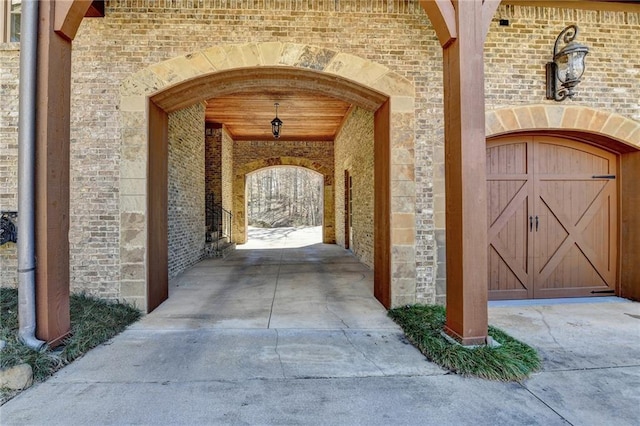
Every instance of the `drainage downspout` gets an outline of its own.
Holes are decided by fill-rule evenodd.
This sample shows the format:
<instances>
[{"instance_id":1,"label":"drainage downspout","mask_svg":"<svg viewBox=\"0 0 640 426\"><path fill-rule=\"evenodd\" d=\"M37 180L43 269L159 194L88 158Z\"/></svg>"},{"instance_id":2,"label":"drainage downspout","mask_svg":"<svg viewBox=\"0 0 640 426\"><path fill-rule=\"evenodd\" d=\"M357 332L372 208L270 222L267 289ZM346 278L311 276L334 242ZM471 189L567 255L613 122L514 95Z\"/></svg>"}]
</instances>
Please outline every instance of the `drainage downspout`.
<instances>
[{"instance_id":1,"label":"drainage downspout","mask_svg":"<svg viewBox=\"0 0 640 426\"><path fill-rule=\"evenodd\" d=\"M27 0L22 2L21 14L19 107L18 195L18 247L19 339L30 348L38 350L46 343L35 337L36 328L35 245L35 166L37 57L38 5L38 0Z\"/></svg>"}]
</instances>

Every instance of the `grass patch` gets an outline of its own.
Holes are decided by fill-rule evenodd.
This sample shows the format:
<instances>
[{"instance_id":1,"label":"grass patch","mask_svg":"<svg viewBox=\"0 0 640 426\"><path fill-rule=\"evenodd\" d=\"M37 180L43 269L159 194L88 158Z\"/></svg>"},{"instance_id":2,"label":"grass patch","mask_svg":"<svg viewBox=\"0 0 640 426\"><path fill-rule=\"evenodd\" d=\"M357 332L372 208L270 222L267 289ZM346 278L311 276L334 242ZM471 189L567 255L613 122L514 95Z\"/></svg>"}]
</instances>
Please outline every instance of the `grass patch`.
<instances>
[{"instance_id":1,"label":"grass patch","mask_svg":"<svg viewBox=\"0 0 640 426\"><path fill-rule=\"evenodd\" d=\"M408 339L430 360L449 370L464 376L474 376L492 380L507 381L521 381L527 378L532 373L540 369L541 361L535 349L513 338L497 328L489 326L489 335L502 346L496 347L481 346L474 348L468 348L452 343L441 335L445 321L445 310L444 306L426 305L413 305L390 310L388 314L397 323L401 326Z\"/></svg>"},{"instance_id":2,"label":"grass patch","mask_svg":"<svg viewBox=\"0 0 640 426\"><path fill-rule=\"evenodd\" d=\"M18 290L12 289L0 288L0 339L5 341L6 345L0 356L0 365L2 369L25 363L30 364L33 370L34 381L42 381L64 366L68 364L91 349L108 340L122 331L130 324L138 320L141 316L141 312L132 306L114 302L106 301L80 294L74 294L70 296L70 307L71 335L64 342L62 347L53 351L46 347L38 351L28 348L18 340Z\"/></svg>"}]
</instances>

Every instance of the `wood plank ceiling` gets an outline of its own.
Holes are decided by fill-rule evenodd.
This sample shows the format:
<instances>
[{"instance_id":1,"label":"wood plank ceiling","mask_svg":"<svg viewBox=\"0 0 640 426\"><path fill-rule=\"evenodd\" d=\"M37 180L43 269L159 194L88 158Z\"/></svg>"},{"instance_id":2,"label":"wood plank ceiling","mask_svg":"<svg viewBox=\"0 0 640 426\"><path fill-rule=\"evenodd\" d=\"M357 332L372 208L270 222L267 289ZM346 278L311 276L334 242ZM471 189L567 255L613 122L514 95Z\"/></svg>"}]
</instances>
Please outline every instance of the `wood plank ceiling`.
<instances>
[{"instance_id":1,"label":"wood plank ceiling","mask_svg":"<svg viewBox=\"0 0 640 426\"><path fill-rule=\"evenodd\" d=\"M264 91L240 93L211 99L206 102L206 123L223 124L234 140L274 140L271 130L271 121L275 116L274 102L279 102L278 116L283 122L281 133L279 140L296 141L333 141L351 106L349 103L327 96L309 92L291 91Z\"/></svg>"}]
</instances>

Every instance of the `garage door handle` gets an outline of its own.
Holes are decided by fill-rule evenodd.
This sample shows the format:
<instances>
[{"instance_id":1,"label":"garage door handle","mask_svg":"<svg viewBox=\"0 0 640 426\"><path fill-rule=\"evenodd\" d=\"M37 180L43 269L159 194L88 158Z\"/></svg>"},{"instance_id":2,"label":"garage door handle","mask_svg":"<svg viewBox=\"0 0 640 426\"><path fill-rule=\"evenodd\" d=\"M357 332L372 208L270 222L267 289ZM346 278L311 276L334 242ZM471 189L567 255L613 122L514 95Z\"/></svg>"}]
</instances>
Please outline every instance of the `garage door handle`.
<instances>
[{"instance_id":1,"label":"garage door handle","mask_svg":"<svg viewBox=\"0 0 640 426\"><path fill-rule=\"evenodd\" d=\"M536 214L535 219L536 232L538 232L539 220L537 215Z\"/></svg>"},{"instance_id":2,"label":"garage door handle","mask_svg":"<svg viewBox=\"0 0 640 426\"><path fill-rule=\"evenodd\" d=\"M530 229L530 233L533 229L533 216L529 216L529 221Z\"/></svg>"}]
</instances>

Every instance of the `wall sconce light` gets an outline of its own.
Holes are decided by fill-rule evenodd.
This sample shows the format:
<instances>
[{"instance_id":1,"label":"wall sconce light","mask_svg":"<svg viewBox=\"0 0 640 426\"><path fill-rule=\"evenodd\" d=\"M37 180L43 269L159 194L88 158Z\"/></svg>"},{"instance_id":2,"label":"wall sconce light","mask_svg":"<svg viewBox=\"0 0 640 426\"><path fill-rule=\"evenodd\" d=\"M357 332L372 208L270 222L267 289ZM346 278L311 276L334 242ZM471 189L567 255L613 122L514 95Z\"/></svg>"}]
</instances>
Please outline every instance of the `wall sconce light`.
<instances>
[{"instance_id":1,"label":"wall sconce light","mask_svg":"<svg viewBox=\"0 0 640 426\"><path fill-rule=\"evenodd\" d=\"M546 64L546 98L561 102L567 98L572 98L575 94L573 89L580 81L585 69L585 65L584 60L589 51L588 47L574 41L578 34L578 29L577 25L570 25L563 30L558 36L554 44L553 61ZM558 49L561 38L565 46L558 50ZM561 87L557 87L559 82Z\"/></svg>"},{"instance_id":2,"label":"wall sconce light","mask_svg":"<svg viewBox=\"0 0 640 426\"><path fill-rule=\"evenodd\" d=\"M282 127L283 122L278 118L277 111L279 104L278 102L274 103L276 113L276 117L271 121L272 128L272 132L275 139L278 139L280 135L281 125Z\"/></svg>"}]
</instances>

